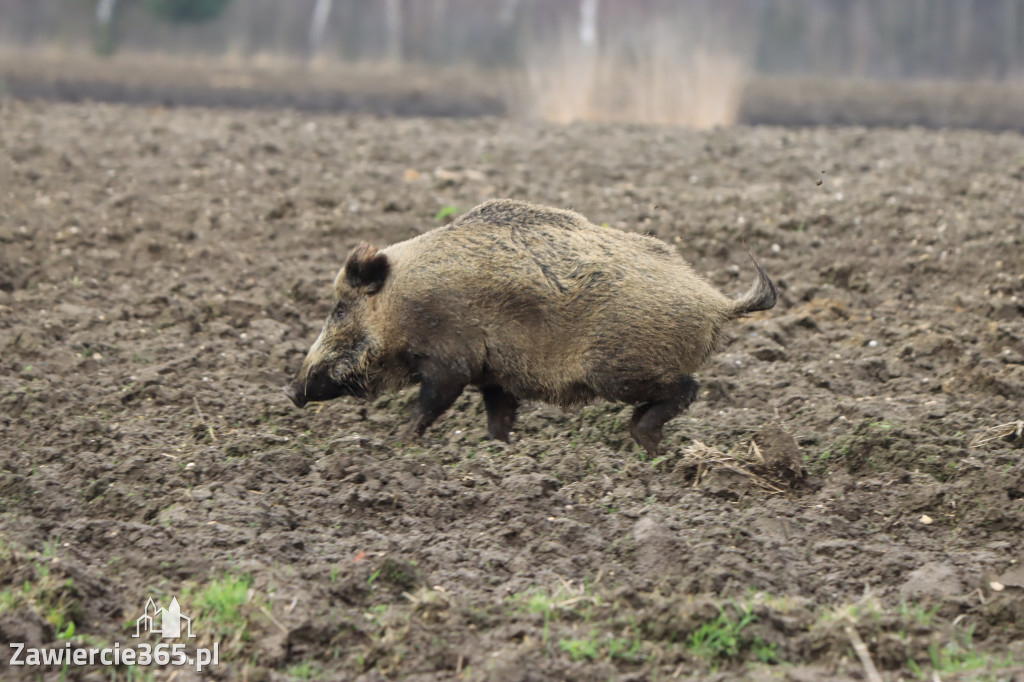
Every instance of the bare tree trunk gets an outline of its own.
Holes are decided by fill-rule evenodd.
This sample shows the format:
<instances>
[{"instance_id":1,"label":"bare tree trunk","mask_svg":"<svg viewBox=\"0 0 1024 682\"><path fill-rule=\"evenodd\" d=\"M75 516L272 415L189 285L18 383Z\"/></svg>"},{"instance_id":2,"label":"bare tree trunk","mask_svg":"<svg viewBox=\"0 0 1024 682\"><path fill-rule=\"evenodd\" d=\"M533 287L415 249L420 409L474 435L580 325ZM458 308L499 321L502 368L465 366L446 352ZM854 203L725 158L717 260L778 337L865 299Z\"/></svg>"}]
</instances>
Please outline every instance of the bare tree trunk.
<instances>
[{"instance_id":1,"label":"bare tree trunk","mask_svg":"<svg viewBox=\"0 0 1024 682\"><path fill-rule=\"evenodd\" d=\"M234 12L233 20L229 21L225 36L226 44L226 54L229 59L244 61L249 57L250 49L252 42L252 19L254 2L250 0L245 0L241 2L233 3L234 7L229 10Z\"/></svg>"},{"instance_id":2,"label":"bare tree trunk","mask_svg":"<svg viewBox=\"0 0 1024 682\"><path fill-rule=\"evenodd\" d=\"M316 0L310 24L308 44L308 57L311 59L317 55L322 47L327 24L333 5L333 0Z\"/></svg>"},{"instance_id":3,"label":"bare tree trunk","mask_svg":"<svg viewBox=\"0 0 1024 682\"><path fill-rule=\"evenodd\" d=\"M960 78L977 77L978 66L971 53L971 40L974 29L974 17L972 3L965 0L958 0L954 17L954 37L955 60L953 67L953 75Z\"/></svg>"},{"instance_id":4,"label":"bare tree trunk","mask_svg":"<svg viewBox=\"0 0 1024 682\"><path fill-rule=\"evenodd\" d=\"M403 33L401 0L386 0L385 9L386 37L386 60L396 64L401 63L403 58L402 47L402 39Z\"/></svg>"},{"instance_id":5,"label":"bare tree trunk","mask_svg":"<svg viewBox=\"0 0 1024 682\"><path fill-rule=\"evenodd\" d=\"M599 0L581 0L580 5L580 14L579 33L580 43L586 48L590 48L595 44L597 35L597 20Z\"/></svg>"},{"instance_id":6,"label":"bare tree trunk","mask_svg":"<svg viewBox=\"0 0 1024 682\"><path fill-rule=\"evenodd\" d=\"M1017 41L1018 19L1018 4L1016 0L1005 0L1003 21L1004 25L1004 39L1003 62L1000 76L1005 79L1012 76L1017 68Z\"/></svg>"},{"instance_id":7,"label":"bare tree trunk","mask_svg":"<svg viewBox=\"0 0 1024 682\"><path fill-rule=\"evenodd\" d=\"M853 18L851 22L853 59L852 60L852 75L859 78L867 77L869 73L869 56L874 52L871 10L872 6L865 3L858 3L852 8Z\"/></svg>"},{"instance_id":8,"label":"bare tree trunk","mask_svg":"<svg viewBox=\"0 0 1024 682\"><path fill-rule=\"evenodd\" d=\"M117 3L117 0L98 0L96 7L95 13L97 24L101 26L109 26L112 22Z\"/></svg>"},{"instance_id":9,"label":"bare tree trunk","mask_svg":"<svg viewBox=\"0 0 1024 682\"><path fill-rule=\"evenodd\" d=\"M21 7L25 9L23 13L14 8L14 15L13 26L4 26L5 29L14 29L9 34L7 30L2 31L4 40L12 40L24 47L30 47L36 39L40 23L40 14L46 9L41 7L42 3L37 2L22 2ZM24 19L19 22L19 14ZM19 7L15 3L15 8Z\"/></svg>"},{"instance_id":10,"label":"bare tree trunk","mask_svg":"<svg viewBox=\"0 0 1024 682\"><path fill-rule=\"evenodd\" d=\"M116 41L114 33L114 19L117 6L117 0L97 0L95 12L96 26L96 35L94 47L97 53L103 55L112 55L116 48Z\"/></svg>"},{"instance_id":11,"label":"bare tree trunk","mask_svg":"<svg viewBox=\"0 0 1024 682\"><path fill-rule=\"evenodd\" d=\"M949 62L949 54L952 50L953 36L953 22L949 16L950 12L949 2L945 0L934 2L926 0L920 0L925 9L928 25L925 42L928 46L926 58L917 64L918 71L917 76L935 77L936 74L948 74L950 69Z\"/></svg>"},{"instance_id":12,"label":"bare tree trunk","mask_svg":"<svg viewBox=\"0 0 1024 682\"><path fill-rule=\"evenodd\" d=\"M928 6L928 0L915 0L912 10L910 59L908 59L902 73L896 74L901 77L906 76L908 70L919 77L925 69L922 65L929 63L933 56L934 34L941 30L932 23L931 11Z\"/></svg>"}]
</instances>

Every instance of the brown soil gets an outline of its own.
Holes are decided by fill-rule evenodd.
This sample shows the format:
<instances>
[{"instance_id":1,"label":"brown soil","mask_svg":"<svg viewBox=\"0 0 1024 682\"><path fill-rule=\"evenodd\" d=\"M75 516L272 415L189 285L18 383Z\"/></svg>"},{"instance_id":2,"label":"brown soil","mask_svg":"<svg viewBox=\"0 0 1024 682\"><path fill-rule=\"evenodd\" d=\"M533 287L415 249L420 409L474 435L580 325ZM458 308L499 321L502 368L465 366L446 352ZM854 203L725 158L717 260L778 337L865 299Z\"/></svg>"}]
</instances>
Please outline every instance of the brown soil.
<instances>
[{"instance_id":1,"label":"brown soil","mask_svg":"<svg viewBox=\"0 0 1024 682\"><path fill-rule=\"evenodd\" d=\"M701 133L634 126L554 126L494 120L407 119L98 105L0 102L0 639L40 646L135 645L132 626L147 599L178 597L200 636L187 646L221 646L215 679L509 680L866 679L851 642L859 635L884 680L1024 676L1024 437L1012 424L1024 415L1024 137L968 131L742 128ZM281 392L328 312L330 283L347 250L360 240L389 244L431 228L439 211L502 195L575 208L600 224L656 233L728 293L740 293L753 275L744 249L756 253L782 290L778 307L733 326L730 344L705 368L700 401L666 428L667 456L651 461L627 437L628 406L597 404L570 415L540 404L525 407L510 445L487 441L480 396L470 393L416 445L395 445L412 392L364 405L348 398L299 412ZM112 679L106 668L11 669L0 655L2 679ZM211 599L212 589L234 579L249 587L236 613ZM158 679L194 680L189 669L154 670Z\"/></svg>"}]
</instances>

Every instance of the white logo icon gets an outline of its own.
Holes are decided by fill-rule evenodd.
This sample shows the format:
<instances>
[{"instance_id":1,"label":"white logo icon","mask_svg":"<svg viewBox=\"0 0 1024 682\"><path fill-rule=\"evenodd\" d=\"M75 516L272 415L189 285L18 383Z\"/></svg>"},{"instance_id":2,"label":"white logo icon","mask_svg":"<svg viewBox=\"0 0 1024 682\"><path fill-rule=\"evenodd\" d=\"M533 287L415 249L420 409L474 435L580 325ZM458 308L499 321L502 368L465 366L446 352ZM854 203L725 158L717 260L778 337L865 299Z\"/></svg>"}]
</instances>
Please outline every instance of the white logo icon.
<instances>
[{"instance_id":1,"label":"white logo icon","mask_svg":"<svg viewBox=\"0 0 1024 682\"><path fill-rule=\"evenodd\" d=\"M173 598L168 608L157 607L154 601L150 596L145 606L143 615L136 620L136 632L133 636L137 638L146 632L159 635L165 639L181 638L183 629L189 638L196 637L192 632L192 619L181 614L180 606L176 598Z\"/></svg>"}]
</instances>

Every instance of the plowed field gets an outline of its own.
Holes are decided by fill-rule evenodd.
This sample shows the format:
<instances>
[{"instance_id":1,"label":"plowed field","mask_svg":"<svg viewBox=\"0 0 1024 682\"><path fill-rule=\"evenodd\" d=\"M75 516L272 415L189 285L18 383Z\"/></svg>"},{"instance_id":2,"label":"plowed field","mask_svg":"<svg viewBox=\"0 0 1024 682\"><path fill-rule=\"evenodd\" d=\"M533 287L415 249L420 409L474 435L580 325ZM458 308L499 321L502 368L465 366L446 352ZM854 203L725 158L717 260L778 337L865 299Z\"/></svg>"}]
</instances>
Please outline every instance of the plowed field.
<instances>
[{"instance_id":1,"label":"plowed field","mask_svg":"<svg viewBox=\"0 0 1024 682\"><path fill-rule=\"evenodd\" d=\"M632 126L534 124L493 119L414 119L0 100L0 639L36 648L138 647L134 626L148 598L165 607L176 596L196 631L185 651L218 645L219 663L202 674L218 679L501 680L870 679L858 642L883 679L1022 679L1024 668L1024 137L1016 133L905 129L743 127L705 132ZM630 406L599 403L569 414L537 403L524 406L509 445L489 441L479 393L469 392L416 444L395 443L415 394L411 391L366 404L347 398L297 411L282 392L329 311L331 284L349 249L362 240L381 245L409 238L492 197L513 197L578 210L597 224L656 234L729 295L742 292L753 278L749 248L781 288L778 306L732 325L728 344L702 372L699 401L666 428L667 455L652 460L628 438ZM194 667L9 666L9 649L0 658L2 679L197 679Z\"/></svg>"}]
</instances>

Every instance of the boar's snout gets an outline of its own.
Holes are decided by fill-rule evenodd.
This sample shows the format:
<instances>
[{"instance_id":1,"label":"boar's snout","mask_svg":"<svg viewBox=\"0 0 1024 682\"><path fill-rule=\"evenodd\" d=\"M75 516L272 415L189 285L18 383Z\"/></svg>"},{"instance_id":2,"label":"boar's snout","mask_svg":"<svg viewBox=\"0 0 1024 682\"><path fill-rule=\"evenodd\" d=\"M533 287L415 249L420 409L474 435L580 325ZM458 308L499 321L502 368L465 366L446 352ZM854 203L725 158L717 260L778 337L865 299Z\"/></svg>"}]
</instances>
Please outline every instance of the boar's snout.
<instances>
[{"instance_id":1,"label":"boar's snout","mask_svg":"<svg viewBox=\"0 0 1024 682\"><path fill-rule=\"evenodd\" d=\"M302 408L306 405L308 401L305 395L304 386L299 383L291 382L283 388L284 392L297 408Z\"/></svg>"},{"instance_id":2,"label":"boar's snout","mask_svg":"<svg viewBox=\"0 0 1024 682\"><path fill-rule=\"evenodd\" d=\"M314 370L304 373L284 387L284 392L297 407L301 408L310 402L328 401L343 396L353 396L362 397L362 392L350 384L337 381L325 370L321 368L315 368Z\"/></svg>"}]
</instances>

